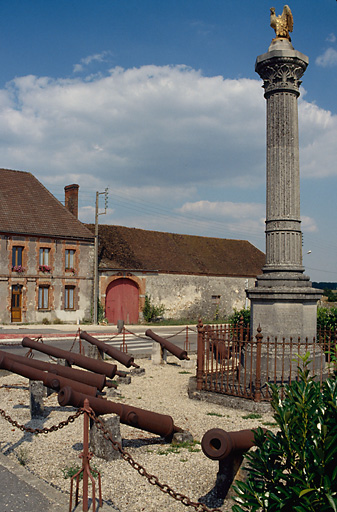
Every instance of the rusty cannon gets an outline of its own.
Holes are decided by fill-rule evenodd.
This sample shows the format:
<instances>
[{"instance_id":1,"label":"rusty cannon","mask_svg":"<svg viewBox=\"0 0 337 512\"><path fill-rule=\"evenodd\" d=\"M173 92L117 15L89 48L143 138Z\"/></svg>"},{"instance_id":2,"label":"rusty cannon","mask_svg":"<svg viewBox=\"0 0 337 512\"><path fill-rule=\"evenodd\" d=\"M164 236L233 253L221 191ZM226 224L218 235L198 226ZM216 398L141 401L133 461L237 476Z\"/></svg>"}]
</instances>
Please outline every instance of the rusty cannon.
<instances>
[{"instance_id":1,"label":"rusty cannon","mask_svg":"<svg viewBox=\"0 0 337 512\"><path fill-rule=\"evenodd\" d=\"M97 360L78 354L60 349L32 340L25 336L22 341L22 346L37 350L57 358L64 359L71 365L75 365L86 369L96 373L105 375L110 378L114 377L117 370L117 366L112 364Z\"/></svg>"},{"instance_id":2,"label":"rusty cannon","mask_svg":"<svg viewBox=\"0 0 337 512\"><path fill-rule=\"evenodd\" d=\"M159 343L162 347L181 360L189 360L189 358L186 351L180 348L171 342L165 339L154 333L151 329L147 329L145 333L145 335L151 338L155 341Z\"/></svg>"},{"instance_id":3,"label":"rusty cannon","mask_svg":"<svg viewBox=\"0 0 337 512\"><path fill-rule=\"evenodd\" d=\"M135 364L133 356L131 356L95 338L90 335L85 331L80 331L80 338L96 346L101 351L105 353L122 364L128 368L132 366L139 368L139 366Z\"/></svg>"},{"instance_id":4,"label":"rusty cannon","mask_svg":"<svg viewBox=\"0 0 337 512\"><path fill-rule=\"evenodd\" d=\"M44 371L51 373L92 386L96 388L101 392L106 385L106 376L102 374L92 373L93 372L63 366L59 364L55 364L22 356L13 354L0 350L0 354L19 363Z\"/></svg>"},{"instance_id":5,"label":"rusty cannon","mask_svg":"<svg viewBox=\"0 0 337 512\"><path fill-rule=\"evenodd\" d=\"M228 432L222 429L214 428L205 433L202 439L201 445L203 453L209 458L213 460L224 460L232 454L235 453L243 453L249 450L255 443L254 439L255 431L250 429L232 432Z\"/></svg>"},{"instance_id":6,"label":"rusty cannon","mask_svg":"<svg viewBox=\"0 0 337 512\"><path fill-rule=\"evenodd\" d=\"M0 357L0 368L7 370L25 377L31 380L35 380L42 381L45 386L57 391L66 386L69 386L70 388L79 392L86 393L92 398L97 395L97 388L86 384L71 380L67 378L37 369L17 362L1 354Z\"/></svg>"},{"instance_id":7,"label":"rusty cannon","mask_svg":"<svg viewBox=\"0 0 337 512\"><path fill-rule=\"evenodd\" d=\"M241 469L244 453L255 445L255 430L244 430L232 432L228 432L222 429L215 428L206 432L202 438L201 445L203 452L208 458L219 461L219 467L214 488L208 494L211 496L215 496L220 499L225 498L235 478L239 479L242 478Z\"/></svg>"},{"instance_id":8,"label":"rusty cannon","mask_svg":"<svg viewBox=\"0 0 337 512\"><path fill-rule=\"evenodd\" d=\"M166 438L172 437L175 432L182 432L182 429L174 425L172 417L124 404L117 403L101 398L89 397L82 393L77 392L69 387L65 387L60 390L58 396L58 401L61 406L71 405L78 408L83 407L84 401L87 397L93 411L98 415L111 414L117 414L120 418L120 422Z\"/></svg>"}]
</instances>

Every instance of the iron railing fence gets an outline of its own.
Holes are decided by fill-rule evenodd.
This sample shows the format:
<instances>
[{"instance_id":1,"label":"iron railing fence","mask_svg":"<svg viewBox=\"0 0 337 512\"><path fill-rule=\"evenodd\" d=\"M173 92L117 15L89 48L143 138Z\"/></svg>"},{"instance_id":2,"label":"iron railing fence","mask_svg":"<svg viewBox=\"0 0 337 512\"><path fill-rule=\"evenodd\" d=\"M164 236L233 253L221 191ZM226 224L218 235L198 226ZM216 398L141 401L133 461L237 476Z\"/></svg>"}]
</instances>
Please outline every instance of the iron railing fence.
<instances>
[{"instance_id":1,"label":"iron railing fence","mask_svg":"<svg viewBox=\"0 0 337 512\"><path fill-rule=\"evenodd\" d=\"M264 338L260 327L254 339L250 339L248 326L241 324L235 327L230 325L203 325L199 321L198 330L197 389L254 400L254 401L271 400L271 390L268 384L275 384L281 387L281 396L283 385L289 383L299 377L299 369L302 365L301 357L309 353L309 368L311 375L321 382L334 372L337 366L335 354L337 335L337 330L319 330L316 339L307 339Z\"/></svg>"}]
</instances>

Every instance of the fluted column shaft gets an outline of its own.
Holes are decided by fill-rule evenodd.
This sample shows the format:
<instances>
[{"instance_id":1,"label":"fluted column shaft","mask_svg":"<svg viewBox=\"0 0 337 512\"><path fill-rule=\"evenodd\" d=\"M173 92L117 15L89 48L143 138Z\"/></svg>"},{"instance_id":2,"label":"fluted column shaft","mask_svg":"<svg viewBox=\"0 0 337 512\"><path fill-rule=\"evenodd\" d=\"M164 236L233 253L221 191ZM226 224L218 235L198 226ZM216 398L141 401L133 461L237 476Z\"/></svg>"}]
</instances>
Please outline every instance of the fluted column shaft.
<instances>
[{"instance_id":1,"label":"fluted column shaft","mask_svg":"<svg viewBox=\"0 0 337 512\"><path fill-rule=\"evenodd\" d=\"M265 97L267 101L267 176L266 199L266 264L264 268L264 273L284 272L303 273L304 269L302 265L302 239L300 213L300 182L299 159L298 111L297 100L299 93L300 79L306 68L308 61L306 56L287 47L287 51L281 50L271 51L257 59L256 70L264 81Z\"/></svg>"}]
</instances>

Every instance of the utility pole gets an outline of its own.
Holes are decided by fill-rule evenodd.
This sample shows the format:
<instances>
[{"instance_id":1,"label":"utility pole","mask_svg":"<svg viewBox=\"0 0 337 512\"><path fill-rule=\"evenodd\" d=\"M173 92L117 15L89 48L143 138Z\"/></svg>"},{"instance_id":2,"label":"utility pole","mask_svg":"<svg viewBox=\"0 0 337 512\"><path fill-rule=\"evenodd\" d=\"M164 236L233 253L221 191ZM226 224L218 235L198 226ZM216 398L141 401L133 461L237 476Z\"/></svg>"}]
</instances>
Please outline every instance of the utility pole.
<instances>
[{"instance_id":1,"label":"utility pole","mask_svg":"<svg viewBox=\"0 0 337 512\"><path fill-rule=\"evenodd\" d=\"M108 202L108 188L106 188L104 192L96 192L95 217L95 227L94 250L94 264L93 303L93 323L96 324L98 323L98 303L97 305L98 297L99 286L98 273L98 215L106 214L107 210ZM99 212L99 196L105 194L105 207L104 212Z\"/></svg>"}]
</instances>

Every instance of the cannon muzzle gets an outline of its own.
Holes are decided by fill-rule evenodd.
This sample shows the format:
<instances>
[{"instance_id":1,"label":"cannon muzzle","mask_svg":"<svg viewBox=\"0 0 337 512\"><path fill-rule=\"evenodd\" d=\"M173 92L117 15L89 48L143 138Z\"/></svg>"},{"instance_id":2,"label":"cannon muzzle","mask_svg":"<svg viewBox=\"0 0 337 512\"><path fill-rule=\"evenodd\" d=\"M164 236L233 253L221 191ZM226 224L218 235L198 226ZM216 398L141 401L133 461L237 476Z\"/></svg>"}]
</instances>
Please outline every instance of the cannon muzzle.
<instances>
[{"instance_id":1,"label":"cannon muzzle","mask_svg":"<svg viewBox=\"0 0 337 512\"><path fill-rule=\"evenodd\" d=\"M213 460L223 460L234 453L243 453L249 450L255 443L254 436L256 431L252 430L244 430L232 432L227 432L223 429L215 428L206 432L202 438L201 445L203 453L209 458Z\"/></svg>"},{"instance_id":2,"label":"cannon muzzle","mask_svg":"<svg viewBox=\"0 0 337 512\"><path fill-rule=\"evenodd\" d=\"M83 393L87 393L91 397L95 397L97 393L97 388L75 381L66 378L61 376L24 365L2 355L0 355L0 368L7 370L25 377L31 380L37 380L42 381L44 385L59 392L62 387L67 386L71 389L73 389Z\"/></svg>"},{"instance_id":3,"label":"cannon muzzle","mask_svg":"<svg viewBox=\"0 0 337 512\"><path fill-rule=\"evenodd\" d=\"M0 350L0 354L10 359L27 366L51 373L92 386L96 388L100 391L107 385L106 376L102 374L93 373L89 371L85 371L47 362L13 354Z\"/></svg>"},{"instance_id":4,"label":"cannon muzzle","mask_svg":"<svg viewBox=\"0 0 337 512\"><path fill-rule=\"evenodd\" d=\"M171 342L165 339L154 333L151 329L147 329L145 333L145 335L151 338L155 341L161 344L161 346L167 350L179 359L182 360L189 360L189 358L186 351L181 349L175 345Z\"/></svg>"},{"instance_id":5,"label":"cannon muzzle","mask_svg":"<svg viewBox=\"0 0 337 512\"><path fill-rule=\"evenodd\" d=\"M98 347L98 349L107 354L111 357L119 362L128 368L131 366L138 367L134 362L134 358L131 356L95 338L90 335L85 331L80 331L80 338L85 340L94 345Z\"/></svg>"},{"instance_id":6,"label":"cannon muzzle","mask_svg":"<svg viewBox=\"0 0 337 512\"><path fill-rule=\"evenodd\" d=\"M171 416L160 414L124 404L117 403L100 398L89 397L84 394L76 392L68 386L61 389L58 395L58 401L61 406L71 405L78 408L83 406L85 398L88 398L90 406L97 415L112 414L117 414L120 418L120 422L164 437L171 437L173 433L183 431L180 428L175 426Z\"/></svg>"},{"instance_id":7,"label":"cannon muzzle","mask_svg":"<svg viewBox=\"0 0 337 512\"><path fill-rule=\"evenodd\" d=\"M22 345L39 351L45 353L54 357L64 359L71 365L75 364L75 365L86 369L96 373L105 375L110 378L113 378L117 370L117 366L101 361L96 360L85 356L64 350L32 340L25 336L22 341Z\"/></svg>"}]
</instances>

